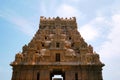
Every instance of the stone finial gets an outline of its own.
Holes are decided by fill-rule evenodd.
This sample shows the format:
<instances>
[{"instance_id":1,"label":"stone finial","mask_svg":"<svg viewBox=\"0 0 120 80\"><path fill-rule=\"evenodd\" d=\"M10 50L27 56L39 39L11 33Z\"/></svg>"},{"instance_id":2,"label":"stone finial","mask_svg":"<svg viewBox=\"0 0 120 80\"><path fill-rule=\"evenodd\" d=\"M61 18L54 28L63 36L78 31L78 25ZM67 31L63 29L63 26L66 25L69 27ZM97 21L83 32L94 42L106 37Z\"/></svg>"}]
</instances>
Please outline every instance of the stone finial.
<instances>
[{"instance_id":1,"label":"stone finial","mask_svg":"<svg viewBox=\"0 0 120 80\"><path fill-rule=\"evenodd\" d=\"M61 17L61 19L58 15L56 18L52 17L54 18L49 17L47 18L43 16L41 16L40 19L42 21L53 21L57 20L68 21L76 21L76 18L74 17L70 18L72 17L68 18L67 17L65 18Z\"/></svg>"},{"instance_id":2,"label":"stone finial","mask_svg":"<svg viewBox=\"0 0 120 80\"><path fill-rule=\"evenodd\" d=\"M93 48L90 44L88 47L88 51L89 53L93 53Z\"/></svg>"}]
</instances>

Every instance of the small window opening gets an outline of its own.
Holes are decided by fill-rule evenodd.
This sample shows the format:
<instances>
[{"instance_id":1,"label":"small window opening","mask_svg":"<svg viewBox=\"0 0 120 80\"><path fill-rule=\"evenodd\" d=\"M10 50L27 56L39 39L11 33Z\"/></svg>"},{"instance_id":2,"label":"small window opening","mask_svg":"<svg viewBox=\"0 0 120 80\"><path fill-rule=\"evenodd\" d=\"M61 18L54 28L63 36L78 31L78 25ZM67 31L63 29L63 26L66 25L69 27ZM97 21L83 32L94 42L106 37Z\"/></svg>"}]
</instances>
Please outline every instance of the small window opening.
<instances>
[{"instance_id":1,"label":"small window opening","mask_svg":"<svg viewBox=\"0 0 120 80\"><path fill-rule=\"evenodd\" d=\"M46 35L45 37L45 41L47 39Z\"/></svg>"},{"instance_id":2,"label":"small window opening","mask_svg":"<svg viewBox=\"0 0 120 80\"><path fill-rule=\"evenodd\" d=\"M59 48L60 47L60 43L56 43L56 47Z\"/></svg>"},{"instance_id":3,"label":"small window opening","mask_svg":"<svg viewBox=\"0 0 120 80\"><path fill-rule=\"evenodd\" d=\"M58 52L56 55L56 62L60 62L60 54Z\"/></svg>"},{"instance_id":4,"label":"small window opening","mask_svg":"<svg viewBox=\"0 0 120 80\"><path fill-rule=\"evenodd\" d=\"M69 37L69 40L71 40L71 37Z\"/></svg>"},{"instance_id":5,"label":"small window opening","mask_svg":"<svg viewBox=\"0 0 120 80\"><path fill-rule=\"evenodd\" d=\"M71 47L74 47L74 43L72 43Z\"/></svg>"},{"instance_id":6,"label":"small window opening","mask_svg":"<svg viewBox=\"0 0 120 80\"><path fill-rule=\"evenodd\" d=\"M42 47L44 47L44 44L42 44Z\"/></svg>"}]
</instances>

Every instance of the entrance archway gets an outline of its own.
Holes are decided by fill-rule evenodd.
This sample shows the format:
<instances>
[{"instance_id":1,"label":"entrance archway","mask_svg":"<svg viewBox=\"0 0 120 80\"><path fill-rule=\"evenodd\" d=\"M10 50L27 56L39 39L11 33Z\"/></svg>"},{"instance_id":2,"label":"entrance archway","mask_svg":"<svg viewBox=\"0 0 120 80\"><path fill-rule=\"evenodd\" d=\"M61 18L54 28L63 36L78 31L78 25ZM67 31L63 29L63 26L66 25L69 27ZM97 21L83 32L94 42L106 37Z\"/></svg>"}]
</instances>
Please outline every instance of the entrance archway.
<instances>
[{"instance_id":1,"label":"entrance archway","mask_svg":"<svg viewBox=\"0 0 120 80\"><path fill-rule=\"evenodd\" d=\"M61 70L54 70L50 72L50 80L65 80L65 72L64 72ZM59 77L58 78L58 76L59 76Z\"/></svg>"},{"instance_id":2,"label":"entrance archway","mask_svg":"<svg viewBox=\"0 0 120 80\"><path fill-rule=\"evenodd\" d=\"M52 80L63 80L63 77L60 75L54 75L54 77L52 77Z\"/></svg>"}]
</instances>

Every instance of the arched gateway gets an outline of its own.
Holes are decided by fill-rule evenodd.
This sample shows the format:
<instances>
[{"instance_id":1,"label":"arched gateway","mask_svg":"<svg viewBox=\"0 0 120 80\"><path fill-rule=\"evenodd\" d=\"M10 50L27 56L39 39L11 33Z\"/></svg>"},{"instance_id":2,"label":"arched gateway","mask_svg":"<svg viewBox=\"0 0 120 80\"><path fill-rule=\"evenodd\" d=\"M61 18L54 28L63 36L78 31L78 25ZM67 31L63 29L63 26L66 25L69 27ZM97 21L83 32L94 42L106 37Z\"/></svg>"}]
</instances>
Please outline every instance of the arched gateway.
<instances>
[{"instance_id":1,"label":"arched gateway","mask_svg":"<svg viewBox=\"0 0 120 80\"><path fill-rule=\"evenodd\" d=\"M77 29L77 27L76 18L74 17L67 19L66 17L65 19L57 17L55 18L47 18L42 16L40 19L39 29L38 30L33 38L28 45L23 46L23 49L21 53L17 53L15 57L15 61L12 62L11 65L13 68L12 80L103 80L102 75L102 67L105 65L99 60L99 56L97 53L93 52L93 48L92 46L87 44L81 36ZM59 75L63 78L55 78L53 77L57 75Z\"/></svg>"}]
</instances>

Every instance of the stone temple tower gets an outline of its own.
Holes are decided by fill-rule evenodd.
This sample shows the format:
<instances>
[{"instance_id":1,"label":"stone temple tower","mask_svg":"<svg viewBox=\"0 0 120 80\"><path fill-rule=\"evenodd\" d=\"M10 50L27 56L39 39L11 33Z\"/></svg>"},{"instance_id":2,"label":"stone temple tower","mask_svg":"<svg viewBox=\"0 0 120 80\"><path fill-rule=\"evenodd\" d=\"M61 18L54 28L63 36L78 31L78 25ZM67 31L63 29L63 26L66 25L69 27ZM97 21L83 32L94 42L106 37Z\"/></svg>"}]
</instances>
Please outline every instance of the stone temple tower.
<instances>
[{"instance_id":1,"label":"stone temple tower","mask_svg":"<svg viewBox=\"0 0 120 80\"><path fill-rule=\"evenodd\" d=\"M78 31L77 28L76 18L74 17L67 19L69 18L58 18L60 17L52 18L48 18L41 16L40 19L39 29L38 30L31 41L26 45L23 46L22 51L21 53L17 53L15 57L15 60L9 65L11 65L13 69L12 78L11 80L103 80L102 75L102 67L105 65L100 61L99 56L97 53L93 51L93 47L85 42ZM61 75L62 78L56 79L58 78L54 79L52 78L56 75Z\"/></svg>"}]
</instances>

